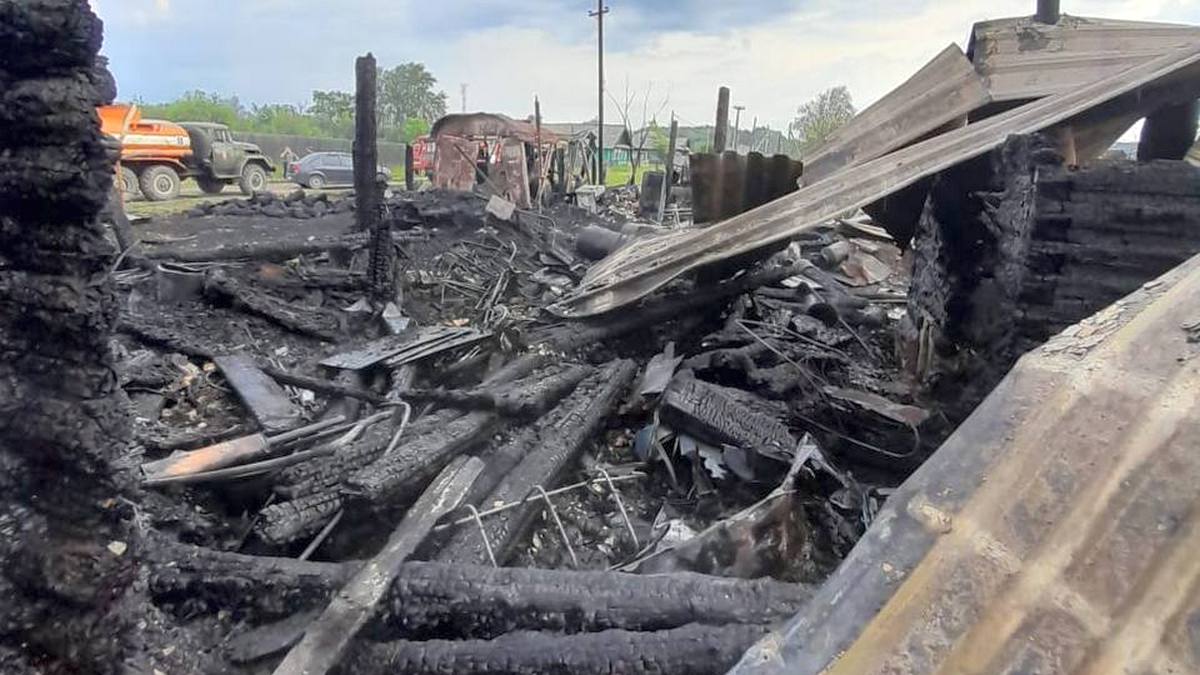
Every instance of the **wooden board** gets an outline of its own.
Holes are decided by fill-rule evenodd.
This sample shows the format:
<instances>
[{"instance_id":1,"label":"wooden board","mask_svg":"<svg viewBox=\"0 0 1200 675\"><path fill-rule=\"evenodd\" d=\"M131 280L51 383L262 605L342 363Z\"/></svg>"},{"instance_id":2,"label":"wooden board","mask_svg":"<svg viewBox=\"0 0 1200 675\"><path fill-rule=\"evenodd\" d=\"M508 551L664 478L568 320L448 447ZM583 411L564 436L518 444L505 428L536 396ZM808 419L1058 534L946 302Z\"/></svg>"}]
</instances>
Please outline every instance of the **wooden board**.
<instances>
[{"instance_id":1,"label":"wooden board","mask_svg":"<svg viewBox=\"0 0 1200 675\"><path fill-rule=\"evenodd\" d=\"M1002 19L979 23L973 27L970 54L994 101L1022 100L1067 92L1080 86L1111 76L1160 56L1172 50L1195 44L1200 38L1200 28L1194 26L1066 16L1056 25L1039 24L1030 17Z\"/></svg>"},{"instance_id":2,"label":"wooden board","mask_svg":"<svg viewBox=\"0 0 1200 675\"><path fill-rule=\"evenodd\" d=\"M922 137L988 103L990 98L984 83L967 57L957 45L951 44L908 80L858 115L805 158L802 180L805 185L810 185L842 169L877 158L917 140Z\"/></svg>"},{"instance_id":3,"label":"wooden board","mask_svg":"<svg viewBox=\"0 0 1200 675\"><path fill-rule=\"evenodd\" d=\"M1200 45L1161 56L1142 65L1073 90L1035 101L845 170L773 202L702 230L693 230L657 240L651 253L636 244L623 248L591 269L575 292L550 309L563 317L584 317L603 313L636 301L685 272L783 241L821 224L849 210L859 208L936 173L998 147L1011 134L1032 133L1099 109L1106 117L1129 113L1127 109L1169 96L1195 96L1200 83ZM1151 90L1150 85L1163 85L1165 91Z\"/></svg>"},{"instance_id":4,"label":"wooden board","mask_svg":"<svg viewBox=\"0 0 1200 675\"><path fill-rule=\"evenodd\" d=\"M290 399L279 384L256 366L250 357L243 354L214 357L214 362L222 372L228 382L239 398L246 406L265 432L274 433L286 431L295 427L301 422L302 412Z\"/></svg>"}]
</instances>

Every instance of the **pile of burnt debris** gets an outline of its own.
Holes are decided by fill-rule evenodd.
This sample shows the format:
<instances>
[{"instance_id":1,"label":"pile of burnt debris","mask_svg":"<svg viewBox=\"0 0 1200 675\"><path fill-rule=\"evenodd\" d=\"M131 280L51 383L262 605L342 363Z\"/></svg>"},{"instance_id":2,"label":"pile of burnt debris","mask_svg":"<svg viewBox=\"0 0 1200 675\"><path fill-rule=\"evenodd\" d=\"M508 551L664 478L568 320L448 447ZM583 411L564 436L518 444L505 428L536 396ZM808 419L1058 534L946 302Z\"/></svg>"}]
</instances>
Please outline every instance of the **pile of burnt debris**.
<instances>
[{"instance_id":1,"label":"pile of burnt debris","mask_svg":"<svg viewBox=\"0 0 1200 675\"><path fill-rule=\"evenodd\" d=\"M898 247L865 219L831 223L742 271L673 285L630 311L595 322L561 321L546 310L587 271L575 239L607 222L566 207L499 218L469 193L399 193L387 201L399 271L395 300L380 309L368 301L368 242L235 260L190 249L185 261L170 260L170 248L114 274L125 298L118 327L121 382L136 412L139 477L150 492L143 511L157 537L149 583L156 603L221 640L212 653L249 669L273 663L304 634L292 653L318 658L305 644L341 626L347 611L368 624L335 650L347 672L441 672L501 663L517 672L542 672L550 659L580 672L605 671L636 660L639 671L714 672L728 666L775 621L793 612L854 544L890 491L936 446L947 425L914 401L893 360L892 337L904 312L906 281ZM174 225L204 226L208 218L174 218ZM363 592L371 601L341 603Z\"/></svg>"}]
</instances>

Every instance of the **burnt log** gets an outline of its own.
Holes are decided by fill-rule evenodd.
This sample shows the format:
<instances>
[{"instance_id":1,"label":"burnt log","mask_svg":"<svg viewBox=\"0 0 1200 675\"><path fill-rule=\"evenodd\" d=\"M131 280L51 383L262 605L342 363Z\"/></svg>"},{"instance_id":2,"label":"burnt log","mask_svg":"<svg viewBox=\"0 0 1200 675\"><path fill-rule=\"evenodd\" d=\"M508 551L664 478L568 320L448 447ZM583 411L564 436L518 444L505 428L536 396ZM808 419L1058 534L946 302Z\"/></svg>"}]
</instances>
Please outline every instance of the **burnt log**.
<instances>
[{"instance_id":1,"label":"burnt log","mask_svg":"<svg viewBox=\"0 0 1200 675\"><path fill-rule=\"evenodd\" d=\"M381 405L384 401L383 397L373 392L357 387L316 377L307 376L273 367L267 366L261 370L281 384L297 387L329 396L349 398L364 401L376 406Z\"/></svg>"},{"instance_id":2,"label":"burnt log","mask_svg":"<svg viewBox=\"0 0 1200 675\"><path fill-rule=\"evenodd\" d=\"M662 674L697 675L725 673L749 646L766 632L766 627L754 625L707 626L694 625L665 631L633 632L618 630L563 636L546 633L512 633L493 640L401 642L360 644L353 656L338 673L405 673L409 675L443 675L468 672L477 675L612 675Z\"/></svg>"},{"instance_id":3,"label":"burnt log","mask_svg":"<svg viewBox=\"0 0 1200 675\"><path fill-rule=\"evenodd\" d=\"M227 275L219 269L208 274L205 281L204 292L206 297L228 303L236 308L261 317L291 331L326 341L334 341L341 327L339 319L333 314L313 308L298 311L296 306L249 287Z\"/></svg>"},{"instance_id":4,"label":"burnt log","mask_svg":"<svg viewBox=\"0 0 1200 675\"><path fill-rule=\"evenodd\" d=\"M156 603L170 607L179 615L228 611L240 618L256 622L285 616L321 605L349 580L359 567L356 563L322 563L283 558L253 556L161 541L148 550L149 590Z\"/></svg>"},{"instance_id":5,"label":"burnt log","mask_svg":"<svg viewBox=\"0 0 1200 675\"><path fill-rule=\"evenodd\" d=\"M461 637L491 639L517 630L544 630L569 634L617 629L654 632L694 624L715 625L769 623L792 615L814 593L811 586L764 579L754 580L728 579L689 573L644 575L596 571L574 571L408 562L395 581L376 621L363 635L375 641Z\"/></svg>"},{"instance_id":6,"label":"burnt log","mask_svg":"<svg viewBox=\"0 0 1200 675\"><path fill-rule=\"evenodd\" d=\"M437 432L414 438L401 444L392 451L359 470L346 480L341 489L342 498L348 502L369 504L376 507L387 507L414 499L438 473L456 456L463 453L484 439L496 423L497 418L493 413L475 412L450 422Z\"/></svg>"},{"instance_id":7,"label":"burnt log","mask_svg":"<svg viewBox=\"0 0 1200 675\"><path fill-rule=\"evenodd\" d=\"M614 361L587 381L564 403L551 412L535 438L521 434L495 454L496 470L489 469L488 475L501 475L504 465L520 454L520 460L481 503L517 502L525 498L532 488L539 485L549 489L559 482L588 446L630 386L637 369L632 361ZM499 564L508 561L543 509L540 503L530 502L509 510L495 514L484 521L484 529ZM482 564L490 562L478 529L462 527L436 555L439 561Z\"/></svg>"},{"instance_id":8,"label":"burnt log","mask_svg":"<svg viewBox=\"0 0 1200 675\"><path fill-rule=\"evenodd\" d=\"M791 615L813 594L813 586L762 579L730 579L690 573L652 574L510 568L406 561L389 588L372 623L364 629L363 637L376 641L454 637L489 639L517 630L544 630L571 634L616 629L654 632L694 624L718 625L768 623ZM224 610L256 623L271 620L324 604L362 568L359 562L327 563L240 554L163 541L147 560L151 592L156 601L183 614L214 613Z\"/></svg>"},{"instance_id":9,"label":"burnt log","mask_svg":"<svg viewBox=\"0 0 1200 675\"><path fill-rule=\"evenodd\" d=\"M254 532L262 541L275 545L283 545L302 538L315 536L343 507L342 497L337 489L330 489L298 497L289 501L273 504L262 510L259 518L254 526Z\"/></svg>"},{"instance_id":10,"label":"burnt log","mask_svg":"<svg viewBox=\"0 0 1200 675\"><path fill-rule=\"evenodd\" d=\"M775 418L745 406L727 392L725 388L698 380L690 376L677 376L671 383L664 394L660 410L663 421L676 430L682 431L718 447L728 444L787 462L799 444L785 425Z\"/></svg>"},{"instance_id":11,"label":"burnt log","mask_svg":"<svg viewBox=\"0 0 1200 675\"><path fill-rule=\"evenodd\" d=\"M538 371L516 382L494 388L479 388L472 390L411 390L404 394L404 398L414 401L435 402L445 405L464 409L493 411L502 415L528 418L537 416L575 389L594 370L586 366L573 365L565 368L552 367L544 371Z\"/></svg>"}]
</instances>

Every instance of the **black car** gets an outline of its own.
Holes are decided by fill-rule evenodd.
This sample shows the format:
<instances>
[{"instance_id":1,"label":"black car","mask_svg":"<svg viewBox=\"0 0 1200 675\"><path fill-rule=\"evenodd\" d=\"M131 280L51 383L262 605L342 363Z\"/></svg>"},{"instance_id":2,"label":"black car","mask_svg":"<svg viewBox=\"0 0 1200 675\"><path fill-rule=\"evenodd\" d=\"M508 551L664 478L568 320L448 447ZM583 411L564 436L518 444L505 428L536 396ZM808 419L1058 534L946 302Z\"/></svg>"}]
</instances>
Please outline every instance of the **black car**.
<instances>
[{"instance_id":1,"label":"black car","mask_svg":"<svg viewBox=\"0 0 1200 675\"><path fill-rule=\"evenodd\" d=\"M314 152L291 164L289 177L294 182L307 188L318 189L331 186L351 186L354 182L352 154L344 152ZM391 176L390 170L381 166L377 168L378 176L385 181L390 180Z\"/></svg>"}]
</instances>

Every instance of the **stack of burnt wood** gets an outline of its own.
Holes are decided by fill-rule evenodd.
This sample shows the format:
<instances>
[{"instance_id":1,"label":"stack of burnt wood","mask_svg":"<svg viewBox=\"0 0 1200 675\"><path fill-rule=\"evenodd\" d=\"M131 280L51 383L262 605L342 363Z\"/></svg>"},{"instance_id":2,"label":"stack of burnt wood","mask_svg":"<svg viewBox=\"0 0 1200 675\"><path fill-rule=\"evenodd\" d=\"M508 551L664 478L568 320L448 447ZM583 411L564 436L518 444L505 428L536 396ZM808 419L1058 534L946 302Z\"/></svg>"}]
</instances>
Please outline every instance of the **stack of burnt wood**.
<instances>
[{"instance_id":1,"label":"stack of burnt wood","mask_svg":"<svg viewBox=\"0 0 1200 675\"><path fill-rule=\"evenodd\" d=\"M1200 169L1182 161L1164 159L1146 162L1102 161L1083 167L1066 166L1057 145L1044 135L1015 136L997 150L940 174L932 185L913 241L914 275L902 342L909 370L927 381L963 414L985 396L1020 355L1184 261L1200 248Z\"/></svg>"}]
</instances>

